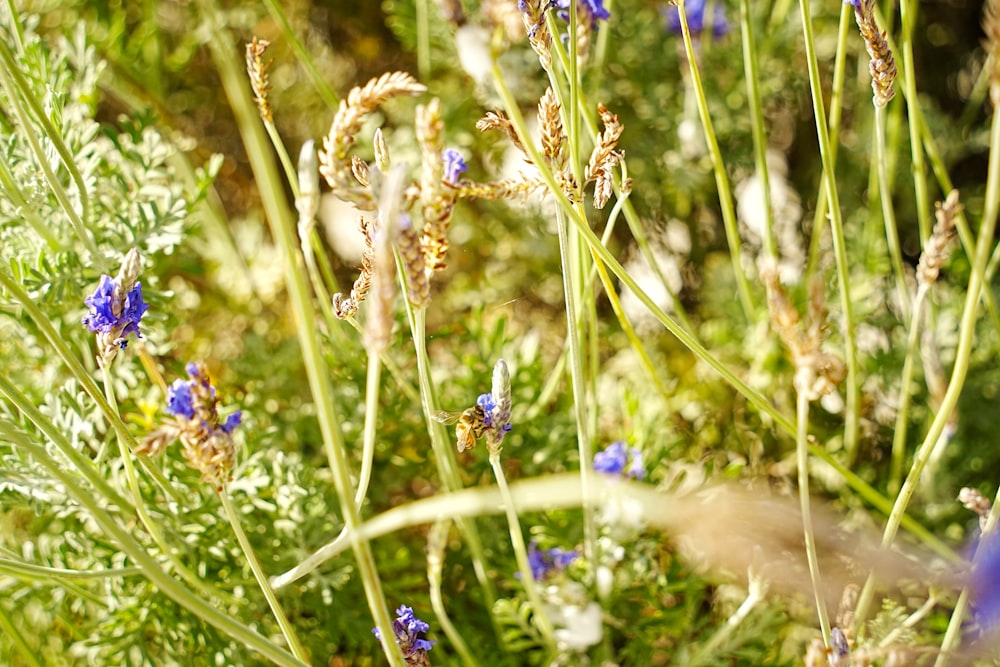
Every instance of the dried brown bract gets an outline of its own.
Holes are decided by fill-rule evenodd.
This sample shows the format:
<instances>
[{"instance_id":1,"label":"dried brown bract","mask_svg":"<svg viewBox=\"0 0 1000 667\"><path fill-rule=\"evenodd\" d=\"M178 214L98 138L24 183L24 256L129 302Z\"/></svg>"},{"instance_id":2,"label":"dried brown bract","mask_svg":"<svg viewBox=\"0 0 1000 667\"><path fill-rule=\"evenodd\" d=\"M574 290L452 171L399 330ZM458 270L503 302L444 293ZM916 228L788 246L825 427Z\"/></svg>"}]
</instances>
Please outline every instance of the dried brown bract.
<instances>
[{"instance_id":1,"label":"dried brown bract","mask_svg":"<svg viewBox=\"0 0 1000 667\"><path fill-rule=\"evenodd\" d=\"M371 80L363 87L355 87L341 103L323 143L323 150L319 152L320 171L335 194L342 199L355 203L361 210L374 210L376 206L375 196L368 188L358 185L354 180L352 164L349 153L366 116L373 112L377 107L393 97L404 95L415 95L425 92L426 88L410 75L404 72L391 72Z\"/></svg>"},{"instance_id":2,"label":"dried brown bract","mask_svg":"<svg viewBox=\"0 0 1000 667\"><path fill-rule=\"evenodd\" d=\"M365 249L361 257L362 264L359 276L354 283L350 295L346 297L339 293L333 295L332 304L335 316L342 320L355 315L360 305L366 298L371 286L371 282L374 265L374 239L375 229L374 222L361 216L359 220L359 227L365 242Z\"/></svg>"},{"instance_id":3,"label":"dried brown bract","mask_svg":"<svg viewBox=\"0 0 1000 667\"><path fill-rule=\"evenodd\" d=\"M429 298L429 274L426 268L426 261L418 232L413 227L411 219L407 214L401 214L399 224L399 233L397 242L407 278L408 300L416 308L424 307L428 302Z\"/></svg>"},{"instance_id":4,"label":"dried brown bract","mask_svg":"<svg viewBox=\"0 0 1000 667\"><path fill-rule=\"evenodd\" d=\"M991 509L991 501L985 497L976 489L963 486L957 498L965 508L976 513L980 518L980 529L985 529L986 523L989 517Z\"/></svg>"},{"instance_id":5,"label":"dried brown bract","mask_svg":"<svg viewBox=\"0 0 1000 667\"><path fill-rule=\"evenodd\" d=\"M563 148L565 137L561 114L561 108L551 87L548 87L540 99L538 105L538 118L541 131L542 153L551 166L555 169L561 168L565 161Z\"/></svg>"},{"instance_id":6,"label":"dried brown bract","mask_svg":"<svg viewBox=\"0 0 1000 667\"><path fill-rule=\"evenodd\" d=\"M768 293L768 305L773 328L788 348L796 371L794 380L795 390L811 401L831 392L847 376L843 361L838 357L822 350L822 337L825 325L825 310L823 306L821 287L817 286L811 291L809 304L810 322L806 332L802 331L799 315L791 303L779 280L777 271L769 260L764 260L760 269L760 275Z\"/></svg>"},{"instance_id":7,"label":"dried brown bract","mask_svg":"<svg viewBox=\"0 0 1000 667\"><path fill-rule=\"evenodd\" d=\"M476 123L476 129L483 133L493 130L498 130L504 132L515 147L524 155L527 161L527 154L514 126L500 111L490 112Z\"/></svg>"},{"instance_id":8,"label":"dried brown bract","mask_svg":"<svg viewBox=\"0 0 1000 667\"><path fill-rule=\"evenodd\" d=\"M874 17L875 0L853 0L851 3L855 10L855 17L861 35L865 42L866 49L870 57L869 69L872 77L873 99L874 104L879 107L885 107L894 95L893 83L897 73L893 55L886 39L886 33L880 30Z\"/></svg>"},{"instance_id":9,"label":"dried brown bract","mask_svg":"<svg viewBox=\"0 0 1000 667\"><path fill-rule=\"evenodd\" d=\"M955 226L955 218L962 209L959 200L959 194L957 190L951 190L945 201L936 203L936 223L918 264L916 275L919 285L928 285L936 281L939 275L941 266L947 259L950 253L950 242L958 235Z\"/></svg>"},{"instance_id":10,"label":"dried brown bract","mask_svg":"<svg viewBox=\"0 0 1000 667\"><path fill-rule=\"evenodd\" d=\"M511 179L505 179L498 181L486 183L477 183L466 181L460 183L457 193L461 198L494 200L505 199L515 200L523 202L532 194L546 188L547 184L539 178L530 178L526 177Z\"/></svg>"},{"instance_id":11,"label":"dried brown bract","mask_svg":"<svg viewBox=\"0 0 1000 667\"><path fill-rule=\"evenodd\" d=\"M452 212L457 197L453 184L445 183L445 168L443 138L444 129L439 100L435 98L427 106L418 106L416 116L416 131L421 150L422 166L420 185L421 207L424 225L421 241L426 264L430 271L439 271L446 268L445 258L449 246L447 233Z\"/></svg>"},{"instance_id":12,"label":"dried brown bract","mask_svg":"<svg viewBox=\"0 0 1000 667\"><path fill-rule=\"evenodd\" d=\"M270 60L264 61L263 56L270 44L269 40L263 40L253 37L251 42L246 45L246 66L261 118L267 123L271 123L273 119L273 113L268 99L268 95L271 89L268 70L271 64Z\"/></svg>"},{"instance_id":13,"label":"dried brown bract","mask_svg":"<svg viewBox=\"0 0 1000 667\"><path fill-rule=\"evenodd\" d=\"M604 128L593 151L587 164L584 176L587 183L595 181L594 204L597 209L603 208L609 200L613 190L613 170L624 158L624 152L617 149L617 144L624 129L617 115L611 112L601 103L598 108Z\"/></svg>"}]
</instances>

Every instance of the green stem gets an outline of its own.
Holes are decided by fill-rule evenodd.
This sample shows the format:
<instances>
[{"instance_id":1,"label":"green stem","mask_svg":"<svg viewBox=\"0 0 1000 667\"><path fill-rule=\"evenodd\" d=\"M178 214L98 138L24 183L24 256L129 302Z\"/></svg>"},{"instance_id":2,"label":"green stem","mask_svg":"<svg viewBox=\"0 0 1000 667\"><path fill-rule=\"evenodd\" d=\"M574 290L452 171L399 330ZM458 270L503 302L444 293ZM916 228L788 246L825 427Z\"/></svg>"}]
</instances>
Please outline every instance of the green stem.
<instances>
[{"instance_id":1,"label":"green stem","mask_svg":"<svg viewBox=\"0 0 1000 667\"><path fill-rule=\"evenodd\" d=\"M755 579L752 573L748 588L748 595L738 608L715 633L690 656L685 661L686 667L697 667L709 661L723 644L727 641L734 631L760 602L764 600L764 586L762 582Z\"/></svg>"},{"instance_id":2,"label":"green stem","mask_svg":"<svg viewBox=\"0 0 1000 667\"><path fill-rule=\"evenodd\" d=\"M797 418L796 453L800 506L804 535L804 542L820 626L825 646L830 647L830 624L823 594L811 512L808 439L809 401L803 390L797 388Z\"/></svg>"},{"instance_id":3,"label":"green stem","mask_svg":"<svg viewBox=\"0 0 1000 667\"><path fill-rule=\"evenodd\" d=\"M764 245L767 255L777 261L778 257L778 248L775 232L769 173L766 157L767 153L767 139L764 127L764 119L759 82L759 68L749 0L740 0L740 12L744 67L750 109L756 173L761 183L765 221Z\"/></svg>"},{"instance_id":4,"label":"green stem","mask_svg":"<svg viewBox=\"0 0 1000 667\"><path fill-rule=\"evenodd\" d=\"M891 454L891 469L888 487L889 493L894 494L898 493L902 479L905 459L906 442L911 394L910 390L915 360L918 353L918 342L920 337L923 306L928 291L926 285L921 285L918 289L914 302L910 325L907 336L906 354L901 376L899 392L899 404L896 417Z\"/></svg>"},{"instance_id":5,"label":"green stem","mask_svg":"<svg viewBox=\"0 0 1000 667\"><path fill-rule=\"evenodd\" d=\"M236 641L257 652L278 665L301 667L305 664L280 647L236 620L229 614L216 609L179 584L172 575L164 571L156 560L137 542L128 529L121 527L103 507L107 501L89 489L82 487L73 471L51 457L45 448L30 441L24 434L14 430L9 424L0 421L0 433L30 455L66 488L67 493L89 512L94 521L125 555L134 561L142 569L143 573L160 591L193 614L231 637ZM0 391L21 410L29 402L0 375Z\"/></svg>"},{"instance_id":6,"label":"green stem","mask_svg":"<svg viewBox=\"0 0 1000 667\"><path fill-rule=\"evenodd\" d=\"M951 377L945 395L925 438L915 452L913 462L894 504L883 533L883 543L886 547L892 543L923 471L941 437L961 394L968 372L978 316L977 309L984 283L985 270L996 226L998 209L1000 209L1000 114L994 113L991 128L989 160L984 211L971 270L958 337L958 345ZM870 576L857 604L856 622L860 628L874 593L874 579Z\"/></svg>"},{"instance_id":7,"label":"green stem","mask_svg":"<svg viewBox=\"0 0 1000 667\"><path fill-rule=\"evenodd\" d=\"M754 310L747 277L742 265L741 256L742 241L739 235L731 189L725 165L714 130L698 67L697 60L683 1L677 4L681 24L684 44L691 78L708 149L712 160L725 231L729 248L737 290L746 317L751 323L754 319ZM769 198L770 192L765 190L764 197Z\"/></svg>"},{"instance_id":8,"label":"green stem","mask_svg":"<svg viewBox=\"0 0 1000 667\"><path fill-rule=\"evenodd\" d=\"M428 538L428 546L427 565L430 600L439 624L442 630L449 639L450 647L458 653L466 667L476 667L480 664L472 655L471 651L459 632L451 621L444 604L442 592L442 574L444 557L451 520L437 521L431 528Z\"/></svg>"},{"instance_id":9,"label":"green stem","mask_svg":"<svg viewBox=\"0 0 1000 667\"><path fill-rule=\"evenodd\" d=\"M288 20L277 0L262 0L269 12L278 24L284 37L287 41L304 67L309 78L329 109L336 109L339 103L339 99L324 77L318 70L312 58Z\"/></svg>"},{"instance_id":10,"label":"green stem","mask_svg":"<svg viewBox=\"0 0 1000 667\"><path fill-rule=\"evenodd\" d=\"M254 103L245 82L241 67L237 65L232 46L213 0L199 0L198 4L209 27L211 54L237 122L261 194L264 210L281 255L290 305L294 315L305 368L339 502L370 611L383 638L393 637L392 622L385 600L370 544L359 538L353 529L361 523L354 501L345 443L330 381L330 372L316 336L317 327L306 281L299 269L300 256L297 252L295 225L283 193L283 185L273 162L268 158L267 141L261 130ZM405 667L405 661L396 642L386 641L381 645L393 667Z\"/></svg>"},{"instance_id":11,"label":"green stem","mask_svg":"<svg viewBox=\"0 0 1000 667\"><path fill-rule=\"evenodd\" d=\"M30 665L36 667L43 667L36 656L36 651L29 645L27 640L21 631L15 626L4 605L0 604L0 630L4 635L10 639L18 653L24 661L24 664Z\"/></svg>"},{"instance_id":12,"label":"green stem","mask_svg":"<svg viewBox=\"0 0 1000 667\"><path fill-rule=\"evenodd\" d=\"M892 269L895 277L897 295L902 311L902 319L909 320L912 306L910 294L907 284L890 186L885 130L885 107L876 104L874 119L877 179L886 237Z\"/></svg>"},{"instance_id":13,"label":"green stem","mask_svg":"<svg viewBox=\"0 0 1000 667\"><path fill-rule=\"evenodd\" d=\"M533 619L550 651L554 654L556 646L553 626L547 614L533 574L517 511L504 475L499 453L490 453L489 460L495 476L500 496L503 500L503 507L507 520L513 549L521 577L522 584L534 611ZM585 507L588 503L586 490L583 491L583 503ZM586 489L586 483L581 486Z\"/></svg>"},{"instance_id":14,"label":"green stem","mask_svg":"<svg viewBox=\"0 0 1000 667\"><path fill-rule=\"evenodd\" d=\"M365 415L362 458L357 489L355 495L355 504L360 510L367 493L372 474L379 407L379 400L381 384L381 366L379 355L368 353L368 359L366 381L365 406Z\"/></svg>"},{"instance_id":15,"label":"green stem","mask_svg":"<svg viewBox=\"0 0 1000 667\"><path fill-rule=\"evenodd\" d=\"M246 534L241 525L240 520L228 491L225 487L218 494L228 519L246 560L251 569L284 636L293 654L304 663L309 663L309 657L297 636L282 607L269 583L261 565Z\"/></svg>"},{"instance_id":16,"label":"green stem","mask_svg":"<svg viewBox=\"0 0 1000 667\"><path fill-rule=\"evenodd\" d=\"M23 580L50 583L54 580L84 580L110 578L122 578L128 576L134 576L143 574L142 569L137 567L116 568L92 570L76 570L43 566L23 562L9 558L0 558L0 573Z\"/></svg>"},{"instance_id":17,"label":"green stem","mask_svg":"<svg viewBox=\"0 0 1000 667\"><path fill-rule=\"evenodd\" d=\"M423 82L429 82L431 73L430 40L429 13L428 0L416 0L415 4L417 37L417 62L419 77Z\"/></svg>"},{"instance_id":18,"label":"green stem","mask_svg":"<svg viewBox=\"0 0 1000 667\"><path fill-rule=\"evenodd\" d=\"M906 87L906 104L911 151L911 167L921 244L930 238L931 230L930 216L931 206L927 188L924 156L920 134L920 103L916 86L916 72L913 51L913 34L915 25L917 5L913 0L900 0L899 5L900 18L902 31L900 43L903 64L902 68L906 75L903 82Z\"/></svg>"},{"instance_id":19,"label":"green stem","mask_svg":"<svg viewBox=\"0 0 1000 667\"><path fill-rule=\"evenodd\" d=\"M804 36L804 41L817 135L823 167L823 181L830 212L830 221L836 266L840 290L847 375L845 383L845 404L844 447L851 459L857 448L859 427L860 393L853 307L850 292L850 275L844 231L838 194L836 186L834 156L826 120L821 81L812 28L809 0L799 0Z\"/></svg>"},{"instance_id":20,"label":"green stem","mask_svg":"<svg viewBox=\"0 0 1000 667\"><path fill-rule=\"evenodd\" d=\"M593 447L587 423L587 397L580 334L576 326L579 313L578 293L571 281L573 273L569 244L569 235L565 216L561 210L557 209L556 214L563 279L567 327L568 357L574 400L574 412L577 429L577 442L580 461L581 484L588 488L592 475ZM597 533L594 517L593 507L585 507L583 515L584 527L584 553L589 563L597 564Z\"/></svg>"},{"instance_id":21,"label":"green stem","mask_svg":"<svg viewBox=\"0 0 1000 667\"><path fill-rule=\"evenodd\" d=\"M18 94L19 89L41 125L46 136L57 147L63 145L60 153L70 174L79 177L74 161L62 143L60 135L48 120L24 79L5 43L0 40L0 58L3 62L0 68L0 83L6 91L8 101L22 128L21 136L26 139L34 154L37 167L41 169L51 189L80 241L92 256L92 261L99 266L105 261L79 214L75 210L67 192L58 178L41 144ZM79 193L81 208L84 215L88 214L89 206L86 191L81 177L76 183Z\"/></svg>"}]
</instances>

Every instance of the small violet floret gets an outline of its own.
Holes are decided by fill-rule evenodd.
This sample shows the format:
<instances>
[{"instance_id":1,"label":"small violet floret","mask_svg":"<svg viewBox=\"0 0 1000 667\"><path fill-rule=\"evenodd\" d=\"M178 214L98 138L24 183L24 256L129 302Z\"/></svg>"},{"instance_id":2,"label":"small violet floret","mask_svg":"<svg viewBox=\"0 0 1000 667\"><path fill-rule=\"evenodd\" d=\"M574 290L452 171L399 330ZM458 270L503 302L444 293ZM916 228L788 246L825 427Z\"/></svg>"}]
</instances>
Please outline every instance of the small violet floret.
<instances>
[{"instance_id":1,"label":"small violet floret","mask_svg":"<svg viewBox=\"0 0 1000 667\"><path fill-rule=\"evenodd\" d=\"M603 5L604 0L578 0L577 5L590 17L592 25L596 24L598 20L606 20L610 19L610 11ZM556 0L555 6L564 10L569 9L572 0ZM568 21L568 15L564 12L560 12L560 18Z\"/></svg>"},{"instance_id":2,"label":"small violet floret","mask_svg":"<svg viewBox=\"0 0 1000 667\"><path fill-rule=\"evenodd\" d=\"M628 448L622 440L610 444L603 451L595 453L594 460L594 469L602 473L627 476L637 480L643 479L645 475L641 451L635 448ZM628 462L631 455L631 463Z\"/></svg>"},{"instance_id":3,"label":"small violet floret","mask_svg":"<svg viewBox=\"0 0 1000 667\"><path fill-rule=\"evenodd\" d=\"M713 4L714 8L712 16L707 22L706 12L708 0L685 0L684 7L690 31L694 35L700 34L707 29L711 29L713 36L717 38L721 37L729 31L729 26L726 18L722 0L714 0ZM667 29L677 34L682 34L682 27L678 7L671 5L665 8L665 16ZM850 3L853 0L846 0Z\"/></svg>"},{"instance_id":4,"label":"small violet floret","mask_svg":"<svg viewBox=\"0 0 1000 667\"><path fill-rule=\"evenodd\" d=\"M167 411L174 416L182 416L189 419L193 418L195 413L193 404L193 400L190 383L181 379L177 379L168 389L167 402Z\"/></svg>"},{"instance_id":5,"label":"small violet floret","mask_svg":"<svg viewBox=\"0 0 1000 667\"><path fill-rule=\"evenodd\" d=\"M422 660L428 651L432 649L436 642L418 638L418 634L425 633L429 630L429 624L415 617L412 608L402 605L396 610L397 618L393 620L393 630L396 642L399 646L408 664L423 664ZM375 627L372 632L381 642L382 638L379 629Z\"/></svg>"},{"instance_id":6,"label":"small violet floret","mask_svg":"<svg viewBox=\"0 0 1000 667\"><path fill-rule=\"evenodd\" d=\"M126 337L133 333L137 338L141 338L139 323L149 306L143 300L141 283L136 282L126 294L120 303L116 303L120 289L118 283L108 275L102 275L99 285L93 294L85 299L85 303L91 310L81 321L87 326L89 331L121 339L120 346L123 350L127 344Z\"/></svg>"},{"instance_id":7,"label":"small violet floret","mask_svg":"<svg viewBox=\"0 0 1000 667\"><path fill-rule=\"evenodd\" d=\"M971 583L968 589L972 592L974 613L978 624L987 632L995 630L1000 624L1000 534L993 533L982 537L974 556Z\"/></svg>"},{"instance_id":8,"label":"small violet floret","mask_svg":"<svg viewBox=\"0 0 1000 667\"><path fill-rule=\"evenodd\" d=\"M461 175L467 171L468 167L458 150L449 148L444 150L442 155L444 162L444 171L443 180L447 184L457 188Z\"/></svg>"},{"instance_id":9,"label":"small violet floret","mask_svg":"<svg viewBox=\"0 0 1000 667\"><path fill-rule=\"evenodd\" d=\"M232 434L233 430L242 423L242 412L238 410L236 412L228 416L225 421L220 427L226 434Z\"/></svg>"},{"instance_id":10,"label":"small violet floret","mask_svg":"<svg viewBox=\"0 0 1000 667\"><path fill-rule=\"evenodd\" d=\"M528 559L533 578L541 581L551 574L562 571L578 558L578 554L574 551L569 551L556 547L546 550L539 550L537 542L531 541L528 548ZM517 573L516 577L520 578L520 573Z\"/></svg>"}]
</instances>

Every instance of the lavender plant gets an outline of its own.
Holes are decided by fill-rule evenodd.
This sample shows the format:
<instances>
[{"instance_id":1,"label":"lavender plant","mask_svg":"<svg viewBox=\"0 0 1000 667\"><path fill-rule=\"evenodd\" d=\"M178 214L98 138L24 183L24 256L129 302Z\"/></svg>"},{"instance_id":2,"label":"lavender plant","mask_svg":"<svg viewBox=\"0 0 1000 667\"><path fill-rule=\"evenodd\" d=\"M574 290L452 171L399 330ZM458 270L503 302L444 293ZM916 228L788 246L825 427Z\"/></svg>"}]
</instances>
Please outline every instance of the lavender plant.
<instances>
[{"instance_id":1,"label":"lavender plant","mask_svg":"<svg viewBox=\"0 0 1000 667\"><path fill-rule=\"evenodd\" d=\"M341 49L322 24L375 35L375 24L349 23L371 7L241 6L202 0L137 16L123 8L96 15L71 2L40 18L9 4L0 11L2 335L6 373L0 378L1 660L4 664L637 664L988 664L996 658L996 560L991 407L999 320L993 290L1000 145L997 6L990 0L983 15L984 48L914 1L826 3L674 2L388 0L381 8L400 49L384 59L362 38ZM943 94L932 85L935 41L963 47Z\"/></svg>"}]
</instances>

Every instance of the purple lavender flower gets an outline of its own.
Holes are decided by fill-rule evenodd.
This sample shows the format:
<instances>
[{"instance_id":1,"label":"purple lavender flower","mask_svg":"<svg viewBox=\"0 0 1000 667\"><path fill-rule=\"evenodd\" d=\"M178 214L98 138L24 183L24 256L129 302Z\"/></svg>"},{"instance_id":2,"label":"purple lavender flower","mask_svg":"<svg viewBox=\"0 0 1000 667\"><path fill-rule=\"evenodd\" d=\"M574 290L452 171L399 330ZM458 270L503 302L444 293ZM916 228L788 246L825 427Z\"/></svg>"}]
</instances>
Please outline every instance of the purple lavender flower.
<instances>
[{"instance_id":1,"label":"purple lavender flower","mask_svg":"<svg viewBox=\"0 0 1000 667\"><path fill-rule=\"evenodd\" d=\"M598 20L606 20L610 19L610 12L603 4L603 0L578 0L577 5L585 15L589 17L591 22L592 27L596 26ZM555 6L564 10L569 9L572 0L555 0ZM568 13L564 11L559 13L559 17L568 22Z\"/></svg>"},{"instance_id":2,"label":"purple lavender flower","mask_svg":"<svg viewBox=\"0 0 1000 667\"><path fill-rule=\"evenodd\" d=\"M393 622L393 630L396 642L399 646L408 664L416 665L425 664L426 653L432 649L436 642L418 638L418 634L425 633L429 630L429 625L414 616L413 609L402 604L396 611L397 617ZM381 642L382 638L379 629L375 627L372 632Z\"/></svg>"},{"instance_id":3,"label":"purple lavender flower","mask_svg":"<svg viewBox=\"0 0 1000 667\"><path fill-rule=\"evenodd\" d=\"M850 5L854 8L856 12L862 12L862 4L861 0L844 0L844 4Z\"/></svg>"},{"instance_id":4,"label":"purple lavender flower","mask_svg":"<svg viewBox=\"0 0 1000 667\"><path fill-rule=\"evenodd\" d=\"M233 430L242 423L242 412L238 410L227 417L224 423L220 427L226 434L232 434Z\"/></svg>"},{"instance_id":5,"label":"purple lavender flower","mask_svg":"<svg viewBox=\"0 0 1000 667\"><path fill-rule=\"evenodd\" d=\"M623 475L639 480L644 479L645 473L641 451L635 448L628 448L623 441L616 441L607 446L604 450L594 455L594 469L599 472L615 475ZM631 464L628 463L631 456Z\"/></svg>"},{"instance_id":6,"label":"purple lavender flower","mask_svg":"<svg viewBox=\"0 0 1000 667\"><path fill-rule=\"evenodd\" d=\"M445 163L443 179L445 183L454 187L458 185L460 176L466 172L468 168L461 154L455 149L449 148L444 150L442 155Z\"/></svg>"},{"instance_id":7,"label":"purple lavender flower","mask_svg":"<svg viewBox=\"0 0 1000 667\"><path fill-rule=\"evenodd\" d=\"M706 18L707 0L685 0L684 6L689 28L693 36L697 35L710 28L714 37L719 38L726 34L729 29L722 0L715 0L712 16L706 26ZM682 30L679 11L676 6L670 5L665 8L664 14L667 29L677 34L681 34Z\"/></svg>"},{"instance_id":8,"label":"purple lavender flower","mask_svg":"<svg viewBox=\"0 0 1000 667\"><path fill-rule=\"evenodd\" d=\"M996 629L1000 624L1000 535L993 533L982 537L973 561L972 578L969 589L972 593L975 615L979 625L988 631Z\"/></svg>"},{"instance_id":9,"label":"purple lavender flower","mask_svg":"<svg viewBox=\"0 0 1000 667\"><path fill-rule=\"evenodd\" d=\"M168 388L167 401L167 411L171 414L177 416L182 416L189 419L193 418L195 414L190 382L178 379Z\"/></svg>"},{"instance_id":10,"label":"purple lavender flower","mask_svg":"<svg viewBox=\"0 0 1000 667\"><path fill-rule=\"evenodd\" d=\"M118 340L121 350L126 347L128 334L135 334L136 338L141 338L139 323L149 306L143 300L141 283L136 282L124 297L120 296L122 290L120 285L108 275L102 275L99 285L93 294L85 299L85 303L92 311L83 317L82 323L87 326L89 331Z\"/></svg>"},{"instance_id":11,"label":"purple lavender flower","mask_svg":"<svg viewBox=\"0 0 1000 667\"><path fill-rule=\"evenodd\" d=\"M539 550L536 541L530 541L528 549L528 558L533 578L539 581L554 573L562 571L578 558L578 554L574 551L569 551L556 547L546 550ZM520 573L516 573L515 577L520 578Z\"/></svg>"}]
</instances>

